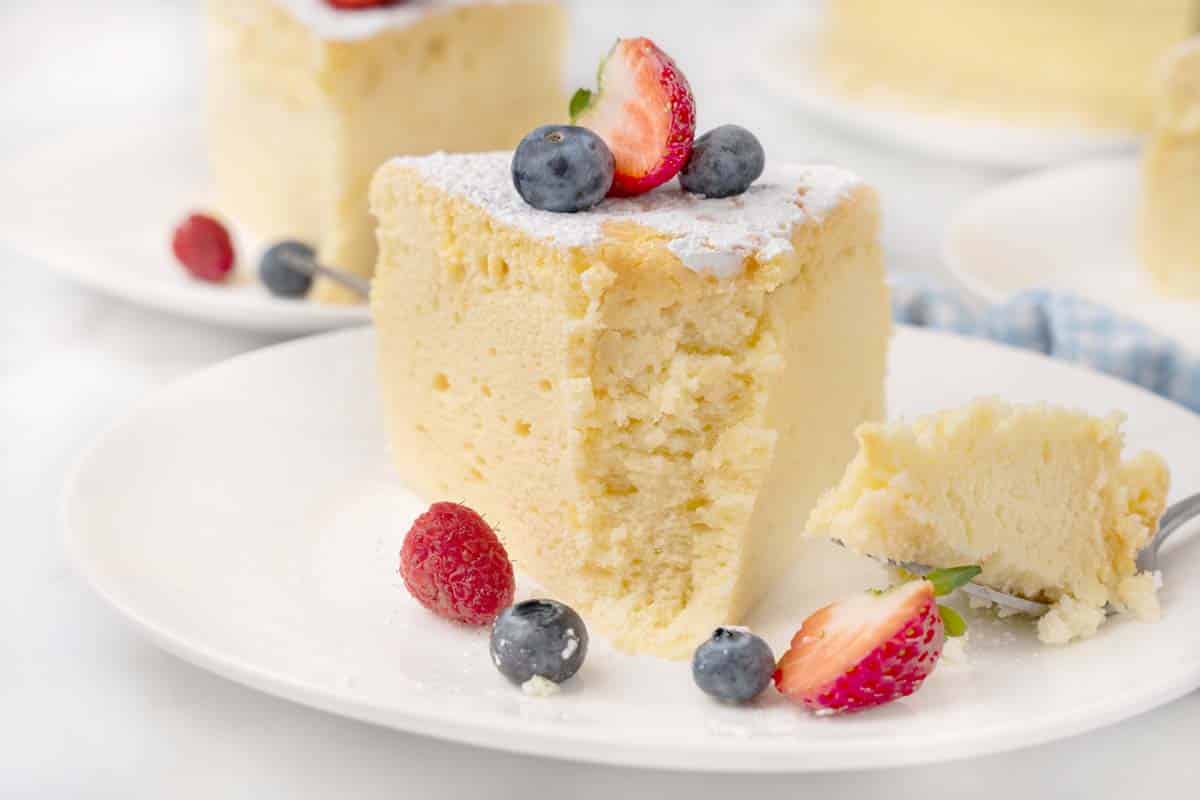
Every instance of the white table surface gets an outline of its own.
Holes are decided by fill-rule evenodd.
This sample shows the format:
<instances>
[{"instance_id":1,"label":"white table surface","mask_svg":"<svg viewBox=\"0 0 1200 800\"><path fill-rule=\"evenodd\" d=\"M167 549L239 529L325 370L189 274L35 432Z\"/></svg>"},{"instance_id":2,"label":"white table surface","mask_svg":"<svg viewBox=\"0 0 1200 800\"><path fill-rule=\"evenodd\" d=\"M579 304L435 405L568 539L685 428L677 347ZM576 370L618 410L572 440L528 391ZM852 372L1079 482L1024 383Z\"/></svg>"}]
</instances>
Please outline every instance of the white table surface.
<instances>
[{"instance_id":1,"label":"white table surface","mask_svg":"<svg viewBox=\"0 0 1200 800\"><path fill-rule=\"evenodd\" d=\"M65 471L90 439L141 399L177 377L274 340L181 321L80 290L16 254L0 250L0 581L0 798L171 798L476 797L574 797L585 798L686 796L700 798L811 792L825 798L937 796L1005 797L1012 794L1067 797L1194 796L1200 736L1200 693L1111 728L1045 747L928 768L790 777L704 776L595 767L506 755L381 730L282 702L227 682L165 655L130 630L82 584L65 563L56 504ZM740 82L737 43L727 34L756 3L683 2L577 2L574 76L585 81L605 44L618 34L652 34L690 71L700 102L702 126L737 120L759 132L772 157L836 161L861 171L884 191L886 219L885 243L892 268L938 270L938 234L951 210L971 193L1004 177L875 150L870 144L812 125ZM0 145L8 155L48 134L149 105L161 106L164 114L194 113L199 69L192 2L75 0L56 4L0 3Z\"/></svg>"}]
</instances>

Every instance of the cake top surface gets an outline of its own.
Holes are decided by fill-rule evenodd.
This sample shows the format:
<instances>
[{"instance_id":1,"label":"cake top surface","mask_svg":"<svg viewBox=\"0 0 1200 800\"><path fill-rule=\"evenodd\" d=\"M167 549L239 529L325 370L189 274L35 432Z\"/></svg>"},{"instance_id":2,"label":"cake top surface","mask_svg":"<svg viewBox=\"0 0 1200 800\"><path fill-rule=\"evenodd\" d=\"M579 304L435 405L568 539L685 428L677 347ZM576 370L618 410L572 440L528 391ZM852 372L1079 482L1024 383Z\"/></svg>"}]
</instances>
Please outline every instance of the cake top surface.
<instances>
[{"instance_id":1,"label":"cake top surface","mask_svg":"<svg viewBox=\"0 0 1200 800\"><path fill-rule=\"evenodd\" d=\"M633 222L671 237L668 247L689 269L723 278L739 275L748 256L765 262L792 249L791 231L796 224L811 220L820 221L863 182L854 174L836 167L820 165L770 165L758 182L742 195L723 199L709 199L682 191L675 180L642 196L606 200L591 210L570 215L539 210L526 204L512 184L510 151L475 154L434 154L429 156L396 158L393 163L416 170L427 182L452 195L464 197L503 223L561 247L587 247L603 241L605 225L618 222Z\"/></svg>"},{"instance_id":2,"label":"cake top surface","mask_svg":"<svg viewBox=\"0 0 1200 800\"><path fill-rule=\"evenodd\" d=\"M409 0L394 6L359 9L355 10L334 8L324 0L275 0L279 5L287 9L300 22L325 39L347 41L368 38L387 30L407 27L419 21L429 14L464 6L498 4L517 0ZM524 2L552 2L552 0L524 0Z\"/></svg>"}]
</instances>

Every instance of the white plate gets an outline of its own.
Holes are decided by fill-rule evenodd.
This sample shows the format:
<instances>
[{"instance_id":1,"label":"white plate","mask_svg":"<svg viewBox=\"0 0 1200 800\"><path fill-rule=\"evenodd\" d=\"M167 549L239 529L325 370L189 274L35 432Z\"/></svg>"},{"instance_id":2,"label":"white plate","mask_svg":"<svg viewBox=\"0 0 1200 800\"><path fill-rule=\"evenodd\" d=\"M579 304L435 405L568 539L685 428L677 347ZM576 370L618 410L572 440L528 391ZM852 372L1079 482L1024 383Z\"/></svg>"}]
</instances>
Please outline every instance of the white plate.
<instances>
[{"instance_id":1,"label":"white plate","mask_svg":"<svg viewBox=\"0 0 1200 800\"><path fill-rule=\"evenodd\" d=\"M807 716L770 691L757 708L728 708L707 700L692 684L687 663L619 655L597 639L583 669L559 697L527 698L495 672L486 653L486 632L445 623L410 600L394 571L403 534L423 504L396 481L386 456L373 371L374 334L363 329L295 342L239 358L178 383L106 435L82 461L66 489L64 508L73 560L105 599L164 648L229 678L292 700L374 723L479 745L562 758L649 767L706 770L789 771L871 768L945 760L1031 745L1112 723L1175 698L1200 685L1200 547L1169 550L1164 621L1154 626L1117 618L1094 639L1060 650L1037 645L1028 622L974 616L969 662L942 665L918 695L882 709L832 720ZM929 411L992 392L1015 400L1052 400L1098 411L1127 410L1131 445L1158 448L1170 462L1180 492L1200 486L1200 419L1136 388L1031 355L977 342L903 329L894 341L890 387L893 414ZM819 605L882 579L878 566L817 542L809 558L748 620L779 652L805 615Z\"/></svg>"},{"instance_id":2,"label":"white plate","mask_svg":"<svg viewBox=\"0 0 1200 800\"><path fill-rule=\"evenodd\" d=\"M881 97L878 103L868 103L839 94L830 84L819 65L821 18L810 12L787 18L778 18L758 30L749 48L751 74L771 92L809 115L892 146L939 159L996 167L1028 169L1058 163L1084 156L1134 147L1138 139L1136 133L1068 127L1023 126L985 119L904 109L903 100Z\"/></svg>"},{"instance_id":3,"label":"white plate","mask_svg":"<svg viewBox=\"0 0 1200 800\"><path fill-rule=\"evenodd\" d=\"M228 326L285 333L302 333L360 324L370 319L365 306L339 307L273 297L253 279L256 248L252 242L238 240L239 262L235 284L212 286L189 278L170 253L172 227L190 210L207 208L212 191L201 130L178 117L164 115L150 119L127 119L112 128L92 128L49 141L0 165L0 236L0 242L92 288L163 311Z\"/></svg>"},{"instance_id":4,"label":"white plate","mask_svg":"<svg viewBox=\"0 0 1200 800\"><path fill-rule=\"evenodd\" d=\"M1168 300L1155 294L1143 273L1136 250L1136 216L1139 181L1138 162L1132 158L1112 158L1075 164L1003 184L973 199L950 221L942 249L947 266L967 287L989 301L998 302L1023 289L1046 288L1079 294L1171 335L1195 349L1200 349L1200 303Z\"/></svg>"}]
</instances>

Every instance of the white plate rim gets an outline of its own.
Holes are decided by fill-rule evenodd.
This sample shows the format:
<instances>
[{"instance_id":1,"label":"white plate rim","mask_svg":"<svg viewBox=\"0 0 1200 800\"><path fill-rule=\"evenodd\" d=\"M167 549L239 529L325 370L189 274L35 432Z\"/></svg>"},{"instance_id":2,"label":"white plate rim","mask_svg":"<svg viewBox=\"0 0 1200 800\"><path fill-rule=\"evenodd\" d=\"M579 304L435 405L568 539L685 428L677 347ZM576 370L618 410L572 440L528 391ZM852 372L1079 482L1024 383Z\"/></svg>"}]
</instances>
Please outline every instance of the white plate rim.
<instances>
[{"instance_id":1,"label":"white plate rim","mask_svg":"<svg viewBox=\"0 0 1200 800\"><path fill-rule=\"evenodd\" d=\"M1135 156L1090 158L999 183L979 193L957 208L943 231L939 255L948 272L971 293L991 304L1003 303L1025 290L1044 289L1077 295L1160 332L1194 353L1200 346L1200 302L1159 295L1146 276L1137 251L1134 200L1124 192L1140 192L1141 164ZM1039 195L1060 198L1055 207L1069 209L1069 237L1050 240L1045 233L1027 233L1041 226L1014 228L1013 212L1027 207ZM1005 267L1016 262L1016 252L1003 259L980 258L980 232L989 230L1005 242L1042 255L1047 271L1038 279L1017 267L1015 280L1004 280ZM1098 247L1112 256L1093 280L1085 280L1079 267L1095 263L1087 252ZM1079 237L1088 236L1086 245Z\"/></svg>"},{"instance_id":2,"label":"white plate rim","mask_svg":"<svg viewBox=\"0 0 1200 800\"><path fill-rule=\"evenodd\" d=\"M1043 170L1004 181L976 194L954 212L944 229L940 249L941 260L953 277L979 297L991 303L1003 302L1024 289L1041 288L1033 285L1014 290L1004 289L989 281L976 270L971 269L961 251L964 233L970 222L988 207L1007 197L1037 190L1040 186L1057 183L1065 177L1101 169L1129 168L1131 160L1129 156L1110 156L1099 158L1092 158Z\"/></svg>"},{"instance_id":3,"label":"white plate rim","mask_svg":"<svg viewBox=\"0 0 1200 800\"><path fill-rule=\"evenodd\" d=\"M195 280L172 283L142 280L122 269L108 270L101 264L86 265L82 259L63 254L60 247L42 235L30 235L0 215L0 246L84 287L132 304L193 320L237 329L284 333L310 333L369 323L370 313L367 304L338 306L277 298L265 293L251 293L248 288L232 285L207 285ZM44 160L57 154L96 146L96 142L106 142L155 131L158 137L184 138L181 133L194 135L199 126L191 120L178 120L165 126L160 116L134 117L96 128L53 136L8 156L0 165L0 176L11 185L21 186L11 175L21 176L22 162ZM168 247L170 230L163 230L162 268L172 268ZM64 239L71 234L64 229Z\"/></svg>"},{"instance_id":4,"label":"white plate rim","mask_svg":"<svg viewBox=\"0 0 1200 800\"><path fill-rule=\"evenodd\" d=\"M776 62L778 49L788 35L801 37L798 47L815 51L821 16L810 9L774 14L746 35L750 57L746 65L750 77L771 94L810 116L849 131L929 158L996 168L1020 169L1041 168L1091 154L1131 149L1143 136L1135 131L1009 124L1001 121L925 111L876 106L843 96L827 87L811 63L799 75L785 73Z\"/></svg>"},{"instance_id":5,"label":"white plate rim","mask_svg":"<svg viewBox=\"0 0 1200 800\"><path fill-rule=\"evenodd\" d=\"M1100 698L1086 707L1060 712L1033 733L1007 724L974 731L972 735L940 740L932 748L929 741L900 741L889 737L859 738L855 744L871 750L871 761L833 741L826 747L805 745L804 755L821 755L820 762L795 763L798 752L786 739L746 742L731 737L706 746L681 746L666 737L629 738L618 742L593 730L577 729L565 738L560 727L531 719L514 720L494 714L466 723L452 720L435 701L416 696L406 708L384 707L334 696L318 688L197 645L177 636L122 599L119 589L88 561L85 529L72 510L74 488L111 439L160 402L234 363L270 358L283 349L309 347L314 341L365 336L370 330L359 327L282 343L237 356L175 381L140 402L120 420L107 428L81 453L68 471L58 503L64 548L73 570L131 627L168 652L193 665L250 688L318 710L394 730L491 749L567 761L639 768L713 772L794 773L874 769L932 764L1022 749L1085 733L1152 710L1200 687L1200 661L1165 685L1132 688ZM1081 367L987 341L899 325L896 334L920 338L961 340L984 350L1016 352L1103 383L1116 384L1161 404L1169 402L1143 389Z\"/></svg>"}]
</instances>

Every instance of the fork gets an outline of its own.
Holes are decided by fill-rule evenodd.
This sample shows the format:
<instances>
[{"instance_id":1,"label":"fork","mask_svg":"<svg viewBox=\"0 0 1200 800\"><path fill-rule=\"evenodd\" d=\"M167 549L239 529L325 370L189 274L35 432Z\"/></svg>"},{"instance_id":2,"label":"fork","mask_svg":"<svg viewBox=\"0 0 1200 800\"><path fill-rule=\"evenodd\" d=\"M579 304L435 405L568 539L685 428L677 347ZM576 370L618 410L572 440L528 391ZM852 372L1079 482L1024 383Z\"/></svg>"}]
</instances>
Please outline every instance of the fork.
<instances>
[{"instance_id":1,"label":"fork","mask_svg":"<svg viewBox=\"0 0 1200 800\"><path fill-rule=\"evenodd\" d=\"M319 276L326 278L356 294L364 300L369 298L370 288L370 281L345 270L325 265L318 262L314 259L306 258L296 253L288 252L283 255L287 264L297 271L314 277Z\"/></svg>"},{"instance_id":2,"label":"fork","mask_svg":"<svg viewBox=\"0 0 1200 800\"><path fill-rule=\"evenodd\" d=\"M1161 547L1174 532L1200 515L1200 492L1183 499L1170 506L1161 517L1154 538L1138 553L1137 566L1139 571L1154 571L1158 569L1158 558ZM1048 604L1028 599L991 588L975 582L970 582L961 587L961 591L974 598L987 601L1016 612L1036 617L1044 614L1051 608ZM935 568L911 562L900 562L889 559L876 559L919 576L926 575ZM833 540L839 544L844 544L838 540Z\"/></svg>"}]
</instances>

